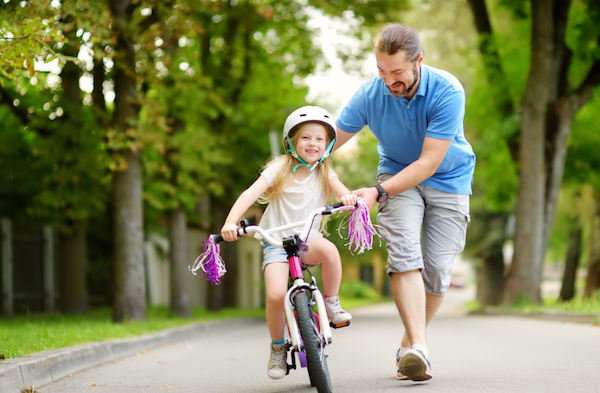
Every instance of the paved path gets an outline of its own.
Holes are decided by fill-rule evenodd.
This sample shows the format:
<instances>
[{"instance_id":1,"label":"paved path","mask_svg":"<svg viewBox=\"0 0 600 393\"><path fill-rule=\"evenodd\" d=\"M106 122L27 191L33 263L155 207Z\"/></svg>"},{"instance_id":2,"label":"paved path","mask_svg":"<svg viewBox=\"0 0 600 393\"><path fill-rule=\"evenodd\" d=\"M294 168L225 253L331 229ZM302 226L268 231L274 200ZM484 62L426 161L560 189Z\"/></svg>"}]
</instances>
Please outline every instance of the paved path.
<instances>
[{"instance_id":1,"label":"paved path","mask_svg":"<svg viewBox=\"0 0 600 393\"><path fill-rule=\"evenodd\" d=\"M352 326L334 331L334 340L327 353L333 388L337 392L487 392L600 392L600 328L588 325L500 316L466 316L458 305L472 298L472 293L465 289L452 289L428 331L429 346L434 378L427 382L399 381L395 379L395 353L399 344L402 327L393 304L384 304L355 311ZM290 375L279 381L272 381L266 375L269 339L265 322L258 323L225 331L215 331L198 338L160 347L92 368L38 389L40 393L123 392L317 392L308 383L306 370L292 370Z\"/></svg>"}]
</instances>

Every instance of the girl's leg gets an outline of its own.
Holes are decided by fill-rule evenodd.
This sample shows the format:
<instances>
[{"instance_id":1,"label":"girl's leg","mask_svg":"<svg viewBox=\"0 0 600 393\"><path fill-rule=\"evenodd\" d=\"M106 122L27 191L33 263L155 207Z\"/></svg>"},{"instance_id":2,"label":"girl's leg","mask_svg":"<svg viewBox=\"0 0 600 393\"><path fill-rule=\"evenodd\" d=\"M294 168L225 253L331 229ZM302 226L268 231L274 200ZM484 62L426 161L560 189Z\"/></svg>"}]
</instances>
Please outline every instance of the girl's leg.
<instances>
[{"instance_id":1,"label":"girl's leg","mask_svg":"<svg viewBox=\"0 0 600 393\"><path fill-rule=\"evenodd\" d=\"M266 291L266 318L271 339L274 343L284 338L285 321L284 304L284 300L288 287L289 266L287 262L283 263L277 262L266 264L264 271Z\"/></svg>"},{"instance_id":2,"label":"girl's leg","mask_svg":"<svg viewBox=\"0 0 600 393\"><path fill-rule=\"evenodd\" d=\"M338 296L342 275L342 271L341 258L337 247L330 241L322 237L315 237L308 241L309 251L304 256L304 262L308 265L322 264L322 275L324 294L325 297L334 296Z\"/></svg>"},{"instance_id":3,"label":"girl's leg","mask_svg":"<svg viewBox=\"0 0 600 393\"><path fill-rule=\"evenodd\" d=\"M322 275L325 303L328 318L331 323L338 327L347 326L352 317L351 315L342 309L338 295L342 276L342 270L340 254L336 246L328 240L321 237L315 237L308 242L309 250L305 255L304 262L309 265L322 264Z\"/></svg>"}]
</instances>

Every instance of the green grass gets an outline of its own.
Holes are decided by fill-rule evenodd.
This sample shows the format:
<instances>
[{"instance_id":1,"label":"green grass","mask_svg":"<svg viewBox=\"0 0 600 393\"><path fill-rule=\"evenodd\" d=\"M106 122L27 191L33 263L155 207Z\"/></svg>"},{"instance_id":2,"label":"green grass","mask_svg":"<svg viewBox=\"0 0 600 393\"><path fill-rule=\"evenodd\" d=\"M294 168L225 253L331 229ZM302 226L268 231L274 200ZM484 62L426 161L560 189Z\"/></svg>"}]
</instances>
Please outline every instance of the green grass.
<instances>
[{"instance_id":1,"label":"green grass","mask_svg":"<svg viewBox=\"0 0 600 393\"><path fill-rule=\"evenodd\" d=\"M597 291L592 299L583 299L580 295L575 297L571 300L565 302L559 301L554 297L548 297L543 299L541 304L535 304L522 299L518 300L515 305L508 307L505 306L501 307L499 306L491 307L500 311L504 310L509 311L520 311L526 313L531 313L549 311L560 311L587 314L598 314L599 316L595 323L600 323L600 291ZM465 304L466 310L475 311L481 309L481 305L475 300Z\"/></svg>"},{"instance_id":2,"label":"green grass","mask_svg":"<svg viewBox=\"0 0 600 393\"><path fill-rule=\"evenodd\" d=\"M112 322L111 310L107 308L96 309L84 314L74 315L34 315L24 316L18 315L8 319L0 319L0 354L7 358L24 357L36 352L56 349L90 342L103 341L131 337L198 322L220 319L247 317L264 317L264 310L254 310L224 309L218 312L212 312L202 309L194 309L190 319L170 317L167 307L152 307L148 309L146 321L134 321L116 324Z\"/></svg>"},{"instance_id":3,"label":"green grass","mask_svg":"<svg viewBox=\"0 0 600 393\"><path fill-rule=\"evenodd\" d=\"M341 299L341 303L342 307L346 310L350 310L375 304L385 302L390 302L394 300L390 297L381 297L376 299L364 298L357 298L345 297Z\"/></svg>"},{"instance_id":4,"label":"green grass","mask_svg":"<svg viewBox=\"0 0 600 393\"><path fill-rule=\"evenodd\" d=\"M560 302L556 299L544 299L544 307L562 311L566 311L584 313L600 313L600 291L597 291L594 298L584 300L581 296L577 296L571 300L567 302Z\"/></svg>"}]
</instances>

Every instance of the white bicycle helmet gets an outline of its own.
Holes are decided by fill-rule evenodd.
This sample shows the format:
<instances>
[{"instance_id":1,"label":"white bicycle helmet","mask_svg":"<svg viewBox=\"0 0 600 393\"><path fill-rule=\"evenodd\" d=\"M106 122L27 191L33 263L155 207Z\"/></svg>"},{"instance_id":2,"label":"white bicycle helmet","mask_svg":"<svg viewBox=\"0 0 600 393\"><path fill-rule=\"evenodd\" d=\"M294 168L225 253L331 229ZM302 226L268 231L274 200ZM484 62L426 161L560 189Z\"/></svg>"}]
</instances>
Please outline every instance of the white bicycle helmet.
<instances>
[{"instance_id":1,"label":"white bicycle helmet","mask_svg":"<svg viewBox=\"0 0 600 393\"><path fill-rule=\"evenodd\" d=\"M299 166L305 165L312 171L325 159L330 155L336 140L337 135L336 130L336 125L333 117L326 109L316 106L304 106L293 111L287 118L284 124L283 133L283 145L285 153L290 153L301 163L293 168L294 173ZM296 131L305 123L318 123L325 126L329 134L331 141L322 157L312 166L307 163L297 154L291 141L290 136Z\"/></svg>"}]
</instances>

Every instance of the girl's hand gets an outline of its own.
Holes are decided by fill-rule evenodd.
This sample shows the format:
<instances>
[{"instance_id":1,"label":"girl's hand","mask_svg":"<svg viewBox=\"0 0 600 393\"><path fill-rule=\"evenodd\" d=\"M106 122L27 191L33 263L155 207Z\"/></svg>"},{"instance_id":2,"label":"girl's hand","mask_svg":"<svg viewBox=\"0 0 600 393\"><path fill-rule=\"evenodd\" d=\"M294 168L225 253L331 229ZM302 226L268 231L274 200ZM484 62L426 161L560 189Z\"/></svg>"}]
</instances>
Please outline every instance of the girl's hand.
<instances>
[{"instance_id":1,"label":"girl's hand","mask_svg":"<svg viewBox=\"0 0 600 393\"><path fill-rule=\"evenodd\" d=\"M340 197L340 201L346 206L355 206L357 202L357 195L350 193L343 195Z\"/></svg>"},{"instance_id":2,"label":"girl's hand","mask_svg":"<svg viewBox=\"0 0 600 393\"><path fill-rule=\"evenodd\" d=\"M221 230L221 236L222 236L224 240L229 242L234 241L238 239L237 230L238 229L237 225L231 222L226 222L223 226Z\"/></svg>"}]
</instances>

